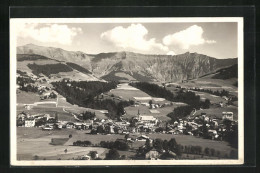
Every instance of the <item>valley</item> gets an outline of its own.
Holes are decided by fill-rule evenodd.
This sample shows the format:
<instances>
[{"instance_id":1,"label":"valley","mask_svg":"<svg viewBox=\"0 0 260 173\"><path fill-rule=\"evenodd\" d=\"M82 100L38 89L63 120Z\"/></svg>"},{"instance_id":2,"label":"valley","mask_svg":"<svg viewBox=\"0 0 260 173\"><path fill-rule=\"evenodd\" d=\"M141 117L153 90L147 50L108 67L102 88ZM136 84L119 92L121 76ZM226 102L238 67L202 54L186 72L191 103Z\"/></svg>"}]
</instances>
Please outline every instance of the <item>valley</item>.
<instances>
[{"instance_id":1,"label":"valley","mask_svg":"<svg viewBox=\"0 0 260 173\"><path fill-rule=\"evenodd\" d=\"M91 151L96 151L98 156L90 159L106 159L108 152L115 148L119 151L120 159L136 159L140 157L144 159L143 155L149 142L162 155L168 152L168 144L174 138L177 143L172 152L177 154L170 159L186 159L190 157L206 159L233 159L237 157L237 145L228 139L236 138L238 119L238 108L237 101L238 97L237 74L237 58L231 59L218 59L195 53L186 53L178 55L147 55L130 52L124 52L102 53L95 55L79 52L67 51L59 48L45 47L30 44L17 48L17 140L18 153L16 157L20 160L49 160L53 159L70 160L82 160L83 156L88 158ZM57 145L52 144L53 139L66 139L67 142ZM75 146L76 141L86 141L91 143L83 146ZM102 141L114 142L111 146L103 147ZM198 147L199 151L191 151L186 149L190 147ZM153 143L160 141L161 149ZM126 149L119 148L126 145ZM166 147L162 145L165 140ZM232 118L228 117L232 112ZM39 148L44 148L40 152Z\"/></svg>"}]
</instances>

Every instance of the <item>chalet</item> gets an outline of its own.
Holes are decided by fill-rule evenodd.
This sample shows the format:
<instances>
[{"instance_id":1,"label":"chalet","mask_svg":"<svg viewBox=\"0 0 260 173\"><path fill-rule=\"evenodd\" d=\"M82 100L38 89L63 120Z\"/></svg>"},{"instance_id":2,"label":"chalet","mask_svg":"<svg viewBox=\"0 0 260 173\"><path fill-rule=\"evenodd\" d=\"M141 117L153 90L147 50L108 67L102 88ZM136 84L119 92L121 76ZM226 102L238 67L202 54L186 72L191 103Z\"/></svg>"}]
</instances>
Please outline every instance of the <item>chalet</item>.
<instances>
[{"instance_id":1,"label":"chalet","mask_svg":"<svg viewBox=\"0 0 260 173\"><path fill-rule=\"evenodd\" d=\"M153 148L152 150L148 151L145 155L145 159L152 160L158 159L160 155L158 151L155 151L157 150Z\"/></svg>"},{"instance_id":2,"label":"chalet","mask_svg":"<svg viewBox=\"0 0 260 173\"><path fill-rule=\"evenodd\" d=\"M35 125L35 119L29 119L25 120L25 127L34 127Z\"/></svg>"},{"instance_id":3,"label":"chalet","mask_svg":"<svg viewBox=\"0 0 260 173\"><path fill-rule=\"evenodd\" d=\"M70 128L70 129L74 128L74 123L70 122L69 121L66 125L66 128Z\"/></svg>"},{"instance_id":4,"label":"chalet","mask_svg":"<svg viewBox=\"0 0 260 173\"><path fill-rule=\"evenodd\" d=\"M158 122L157 118L155 118L152 116L146 116L138 115L137 119L139 120L137 121L148 122L156 122L157 123Z\"/></svg>"},{"instance_id":5,"label":"chalet","mask_svg":"<svg viewBox=\"0 0 260 173\"><path fill-rule=\"evenodd\" d=\"M233 121L233 112L222 112L222 118L223 120L226 119Z\"/></svg>"}]
</instances>

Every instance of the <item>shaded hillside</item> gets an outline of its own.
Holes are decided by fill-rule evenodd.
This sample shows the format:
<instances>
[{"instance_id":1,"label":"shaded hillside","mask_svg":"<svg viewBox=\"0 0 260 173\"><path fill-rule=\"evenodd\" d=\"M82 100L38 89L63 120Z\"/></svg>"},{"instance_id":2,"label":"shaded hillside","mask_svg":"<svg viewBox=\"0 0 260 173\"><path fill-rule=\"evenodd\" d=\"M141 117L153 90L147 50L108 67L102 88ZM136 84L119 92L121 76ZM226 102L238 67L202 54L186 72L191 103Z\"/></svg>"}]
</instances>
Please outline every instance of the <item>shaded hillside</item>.
<instances>
[{"instance_id":1,"label":"shaded hillside","mask_svg":"<svg viewBox=\"0 0 260 173\"><path fill-rule=\"evenodd\" d=\"M229 59L218 59L204 55L196 53L190 53L188 52L183 54L171 56L172 55L148 55L130 52L122 52L102 53L95 55L86 54L82 52L76 52L68 51L58 48L37 46L30 44L23 46L17 47L17 53L33 54L37 54L45 56L49 58L61 61L77 64L91 72L96 76L100 77L107 78L107 76L113 77L113 71L121 71L140 81L147 81L147 78L151 79L155 79L161 82L176 82L189 79L194 79L200 76L214 72L222 68L237 64L237 58ZM114 80L117 80L116 76Z\"/></svg>"},{"instance_id":2,"label":"shaded hillside","mask_svg":"<svg viewBox=\"0 0 260 173\"><path fill-rule=\"evenodd\" d=\"M72 68L80 72L87 74L91 74L91 72L84 68L79 65L78 65L74 63L67 62L66 64Z\"/></svg>"},{"instance_id":3,"label":"shaded hillside","mask_svg":"<svg viewBox=\"0 0 260 173\"><path fill-rule=\"evenodd\" d=\"M52 64L38 65L34 63L35 64L28 64L28 66L32 71L32 73L38 76L42 73L43 74L49 77L50 77L51 74L56 74L62 72L69 72L74 71L70 67L64 64L59 63L57 64Z\"/></svg>"},{"instance_id":4,"label":"shaded hillside","mask_svg":"<svg viewBox=\"0 0 260 173\"><path fill-rule=\"evenodd\" d=\"M32 61L37 60L50 59L44 56L33 54L17 54L17 61Z\"/></svg>"},{"instance_id":5,"label":"shaded hillside","mask_svg":"<svg viewBox=\"0 0 260 173\"><path fill-rule=\"evenodd\" d=\"M216 79L222 79L224 80L232 78L238 78L238 65L236 64L231 66L230 67L221 69L217 71L217 74L216 74L211 78Z\"/></svg>"},{"instance_id":6,"label":"shaded hillside","mask_svg":"<svg viewBox=\"0 0 260 173\"><path fill-rule=\"evenodd\" d=\"M102 76L102 80L103 79L107 81L125 81L123 80L132 81L138 81L149 82L153 81L153 78L152 78L148 76L142 75L135 72L133 73L122 71L111 71L110 73L104 76Z\"/></svg>"}]
</instances>

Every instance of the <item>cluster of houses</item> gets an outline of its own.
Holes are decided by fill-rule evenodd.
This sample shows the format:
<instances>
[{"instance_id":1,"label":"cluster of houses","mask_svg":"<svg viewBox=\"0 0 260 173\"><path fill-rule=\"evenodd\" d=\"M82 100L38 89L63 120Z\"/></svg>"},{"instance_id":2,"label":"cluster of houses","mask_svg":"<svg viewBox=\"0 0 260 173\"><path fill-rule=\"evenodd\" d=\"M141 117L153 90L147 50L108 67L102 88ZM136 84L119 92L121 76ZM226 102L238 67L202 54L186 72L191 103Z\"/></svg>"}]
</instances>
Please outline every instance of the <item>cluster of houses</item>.
<instances>
[{"instance_id":1,"label":"cluster of houses","mask_svg":"<svg viewBox=\"0 0 260 173\"><path fill-rule=\"evenodd\" d=\"M208 136L212 139L221 139L221 134L227 130L223 123L223 120L227 119L233 122L231 123L237 123L233 119L233 112L223 112L222 119L212 118L205 113L193 117L189 117L185 119L178 119L172 123L163 122L154 117L155 116L142 115L138 112L137 116L132 118L132 120L128 122L127 120L116 121L109 119L99 119L95 118L91 120L83 121L59 121L56 117L52 117L48 114L42 114L30 115L23 112L17 115L17 126L32 127L40 127L44 130L49 130L67 128L71 129L84 130L88 130L92 134L118 134L141 133L156 133L154 132L162 133L175 134L173 135L181 134L197 136L201 136L203 132L203 128L207 130ZM146 140L145 135L141 139Z\"/></svg>"}]
</instances>

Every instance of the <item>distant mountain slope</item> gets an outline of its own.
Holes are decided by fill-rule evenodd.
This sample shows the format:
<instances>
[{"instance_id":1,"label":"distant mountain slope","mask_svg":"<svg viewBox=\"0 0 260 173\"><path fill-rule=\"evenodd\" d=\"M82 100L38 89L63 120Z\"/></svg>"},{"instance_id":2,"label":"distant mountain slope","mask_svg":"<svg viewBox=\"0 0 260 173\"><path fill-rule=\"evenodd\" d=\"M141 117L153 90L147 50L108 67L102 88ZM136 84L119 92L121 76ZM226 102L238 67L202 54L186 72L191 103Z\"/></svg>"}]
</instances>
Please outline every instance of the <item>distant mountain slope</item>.
<instances>
[{"instance_id":1,"label":"distant mountain slope","mask_svg":"<svg viewBox=\"0 0 260 173\"><path fill-rule=\"evenodd\" d=\"M91 68L87 66L90 64L90 60L94 57L93 56L86 54L82 52L76 51L78 52L71 51L67 51L60 48L49 47L39 46L32 44L28 44L26 45L17 47L17 54L35 54L40 55L56 60L66 62L70 62L78 64L80 64L84 67L86 67Z\"/></svg>"},{"instance_id":2,"label":"distant mountain slope","mask_svg":"<svg viewBox=\"0 0 260 173\"><path fill-rule=\"evenodd\" d=\"M96 76L105 78L109 77L112 81L116 70L117 71L123 72L128 75L139 81L147 80L147 78L163 82L175 82L188 79L193 79L203 75L217 71L219 69L233 65L237 63L237 58L219 59L196 53L189 53L189 52L182 54L173 56L167 55L148 55L129 52L120 52L102 53L95 55L88 54L80 52L67 51L59 48L36 46L37 45L28 44L28 45L17 47L17 53L42 55L55 60L77 64L91 72ZM118 80L118 78L114 76L114 80Z\"/></svg>"},{"instance_id":3,"label":"distant mountain slope","mask_svg":"<svg viewBox=\"0 0 260 173\"><path fill-rule=\"evenodd\" d=\"M90 72L86 69L79 65L69 62L66 63L61 61L51 59L41 55L29 54L17 54L17 70L21 73L27 72L28 73L33 73L34 75L41 76L43 75L55 81L55 80L59 80L63 78L70 78L76 80L98 81L101 80L96 77Z\"/></svg>"}]
</instances>

